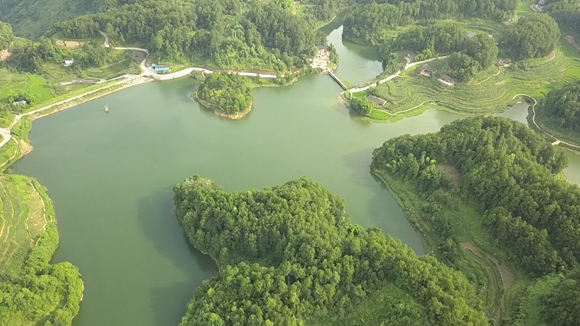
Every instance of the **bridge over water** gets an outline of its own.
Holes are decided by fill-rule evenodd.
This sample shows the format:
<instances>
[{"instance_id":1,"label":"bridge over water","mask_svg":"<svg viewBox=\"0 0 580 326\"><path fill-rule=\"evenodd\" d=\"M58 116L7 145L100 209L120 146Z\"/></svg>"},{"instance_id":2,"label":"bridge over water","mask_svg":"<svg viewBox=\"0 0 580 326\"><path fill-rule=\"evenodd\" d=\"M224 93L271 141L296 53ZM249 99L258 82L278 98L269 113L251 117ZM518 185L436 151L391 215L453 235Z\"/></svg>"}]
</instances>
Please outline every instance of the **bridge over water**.
<instances>
[{"instance_id":1,"label":"bridge over water","mask_svg":"<svg viewBox=\"0 0 580 326\"><path fill-rule=\"evenodd\" d=\"M326 72L330 75L332 79L336 81L343 90L347 91L348 89L348 88L333 72L329 70L326 70Z\"/></svg>"}]
</instances>

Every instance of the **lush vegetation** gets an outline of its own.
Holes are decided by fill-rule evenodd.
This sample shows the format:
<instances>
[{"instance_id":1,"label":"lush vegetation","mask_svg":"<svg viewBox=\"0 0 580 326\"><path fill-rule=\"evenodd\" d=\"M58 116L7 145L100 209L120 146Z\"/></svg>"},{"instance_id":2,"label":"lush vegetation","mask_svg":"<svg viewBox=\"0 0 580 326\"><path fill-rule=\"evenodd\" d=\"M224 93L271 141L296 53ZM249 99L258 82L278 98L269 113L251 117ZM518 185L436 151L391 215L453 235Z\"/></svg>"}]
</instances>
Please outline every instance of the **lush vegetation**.
<instances>
[{"instance_id":1,"label":"lush vegetation","mask_svg":"<svg viewBox=\"0 0 580 326\"><path fill-rule=\"evenodd\" d=\"M580 254L579 240L580 220L575 212L578 208L579 187L555 176L567 165L566 155L546 142L543 138L522 124L502 118L470 118L446 125L439 133L412 137L405 136L390 140L373 153L373 169L416 182L418 191L427 194L438 190L446 192L452 189L452 184L447 175L437 168L437 164L450 164L461 174L461 188L467 199L474 201L483 214L483 222L491 239L510 254L510 259L530 273L540 275L567 270L575 266ZM432 209L436 209L440 202L431 202Z\"/></svg>"},{"instance_id":2,"label":"lush vegetation","mask_svg":"<svg viewBox=\"0 0 580 326\"><path fill-rule=\"evenodd\" d=\"M149 49L154 57L177 61L212 62L219 66L233 69L248 68L282 71L289 71L292 66L302 67L305 63L305 56L313 53L317 44L324 43L324 36L315 33L311 25L300 15L293 15L291 11L285 8L284 2L272 2L263 5L258 1L222 0L218 1L198 0L194 5L190 1L182 0L162 3L154 0L147 0L106 11L98 14L84 16L56 25L67 37L78 38L89 38L98 36L98 30L105 31L116 44L137 43Z\"/></svg>"},{"instance_id":3,"label":"lush vegetation","mask_svg":"<svg viewBox=\"0 0 580 326\"><path fill-rule=\"evenodd\" d=\"M58 245L58 236L52 204L42 188L36 181L23 176L7 175L0 180L0 199L3 207L11 207L11 209L5 209L1 215L0 254L0 325L71 325L73 317L78 313L83 287L78 269L69 263L50 264L50 260Z\"/></svg>"},{"instance_id":4,"label":"lush vegetation","mask_svg":"<svg viewBox=\"0 0 580 326\"><path fill-rule=\"evenodd\" d=\"M558 22L560 28L571 31L576 33L580 33L580 1L576 0L552 0L547 8L547 12Z\"/></svg>"},{"instance_id":5,"label":"lush vegetation","mask_svg":"<svg viewBox=\"0 0 580 326\"><path fill-rule=\"evenodd\" d=\"M449 22L439 22L425 26L416 27L401 33L393 41L389 41L383 44L380 51L383 55L386 53L391 53L387 56L393 57L397 56L395 52L405 50L417 53L415 60L419 61L432 58L439 54L451 54L449 61L449 65L451 68L450 74L454 77L461 81L467 81L480 71L488 68L496 62L498 54L498 48L495 43L494 39L487 34L481 33L477 33L468 38L468 32L457 23Z\"/></svg>"},{"instance_id":6,"label":"lush vegetation","mask_svg":"<svg viewBox=\"0 0 580 326\"><path fill-rule=\"evenodd\" d=\"M580 81L568 84L561 89L551 91L541 102L538 110L542 112L542 115L553 121L559 128L569 130L578 136L580 133Z\"/></svg>"},{"instance_id":7,"label":"lush vegetation","mask_svg":"<svg viewBox=\"0 0 580 326\"><path fill-rule=\"evenodd\" d=\"M183 226L190 241L200 250L209 254L220 264L218 276L206 282L196 290L193 298L189 303L181 325L223 325L244 324L267 325L299 325L312 320L324 325L324 320L348 316L353 308L366 303L368 309L374 309L368 299L385 297L382 314L385 318L374 323L433 325L486 325L487 321L472 287L461 274L445 266L430 256L418 258L411 249L377 229L364 230L360 227L351 224L343 201L306 177L273 188L227 193L211 180L195 176L174 187L174 201L177 218ZM394 286L401 295L391 296L387 291ZM353 316L360 316L358 309Z\"/></svg>"},{"instance_id":8,"label":"lush vegetation","mask_svg":"<svg viewBox=\"0 0 580 326\"><path fill-rule=\"evenodd\" d=\"M8 47L12 42L14 38L14 37L11 25L4 23L0 21L0 51L8 48Z\"/></svg>"},{"instance_id":9,"label":"lush vegetation","mask_svg":"<svg viewBox=\"0 0 580 326\"><path fill-rule=\"evenodd\" d=\"M417 22L454 17L476 17L501 21L508 17L512 16L518 2L513 0L487 0L483 1L457 0L425 1L421 0L409 1L398 1L394 0L381 3L373 2L355 8L346 18L344 24L344 34L348 39L365 44L380 44L385 42L391 35L389 31L397 27Z\"/></svg>"},{"instance_id":10,"label":"lush vegetation","mask_svg":"<svg viewBox=\"0 0 580 326\"><path fill-rule=\"evenodd\" d=\"M538 58L546 56L554 50L560 39L561 35L559 27L555 20L549 16L544 14L533 14L518 20L515 26L506 30L502 38L501 42L507 49L513 58L518 59Z\"/></svg>"},{"instance_id":11,"label":"lush vegetation","mask_svg":"<svg viewBox=\"0 0 580 326\"><path fill-rule=\"evenodd\" d=\"M37 40L41 36L48 36L55 23L78 16L83 14L92 13L116 7L125 3L129 3L136 2L136 0L0 0L0 20L8 22L14 26L16 34L19 36Z\"/></svg>"},{"instance_id":12,"label":"lush vegetation","mask_svg":"<svg viewBox=\"0 0 580 326\"><path fill-rule=\"evenodd\" d=\"M215 109L228 115L233 116L246 111L251 108L253 99L251 79L236 74L220 73L216 72L208 75L199 87L196 93L197 98L205 102L210 103L210 108Z\"/></svg>"}]
</instances>

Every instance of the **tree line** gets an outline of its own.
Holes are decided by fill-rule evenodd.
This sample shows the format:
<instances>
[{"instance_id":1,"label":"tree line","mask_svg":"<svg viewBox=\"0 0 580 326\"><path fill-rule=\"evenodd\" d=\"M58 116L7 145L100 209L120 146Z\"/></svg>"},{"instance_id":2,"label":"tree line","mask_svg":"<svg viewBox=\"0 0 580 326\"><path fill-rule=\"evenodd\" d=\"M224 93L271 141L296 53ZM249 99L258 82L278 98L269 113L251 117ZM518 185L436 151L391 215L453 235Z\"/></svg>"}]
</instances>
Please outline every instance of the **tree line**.
<instances>
[{"instance_id":1,"label":"tree line","mask_svg":"<svg viewBox=\"0 0 580 326\"><path fill-rule=\"evenodd\" d=\"M580 188L556 176L567 164L567 158L561 150L552 146L541 136L520 123L503 118L480 117L459 120L443 127L439 133L415 136L404 136L390 140L373 152L372 168L387 173L393 177L414 182L420 194L428 194L440 189L448 193L451 185L446 175L437 169L433 162L450 164L458 170L461 176L460 190L466 200L474 201L483 215L483 222L488 232L488 236L509 253L512 260L531 274L540 275L564 271L575 267L580 256L580 195Z\"/></svg>"},{"instance_id":2,"label":"tree line","mask_svg":"<svg viewBox=\"0 0 580 326\"><path fill-rule=\"evenodd\" d=\"M189 304L181 325L300 325L311 321L348 314L351 309L387 284L393 284L409 295L416 304L403 307L386 304L388 319L396 324L410 319L421 325L487 325L487 320L471 285L462 274L447 267L432 257L418 257L410 248L376 228L364 230L359 226L351 224L344 201L308 178L302 178L272 188L226 193L215 182L195 175L174 187L175 213L192 244L201 251L210 254L221 266L217 276L199 286Z\"/></svg>"},{"instance_id":3,"label":"tree line","mask_svg":"<svg viewBox=\"0 0 580 326\"><path fill-rule=\"evenodd\" d=\"M235 74L213 72L206 77L197 90L197 97L202 100L218 106L220 110L229 115L233 115L245 111L251 107L253 99L252 88L252 84L249 78Z\"/></svg>"}]
</instances>

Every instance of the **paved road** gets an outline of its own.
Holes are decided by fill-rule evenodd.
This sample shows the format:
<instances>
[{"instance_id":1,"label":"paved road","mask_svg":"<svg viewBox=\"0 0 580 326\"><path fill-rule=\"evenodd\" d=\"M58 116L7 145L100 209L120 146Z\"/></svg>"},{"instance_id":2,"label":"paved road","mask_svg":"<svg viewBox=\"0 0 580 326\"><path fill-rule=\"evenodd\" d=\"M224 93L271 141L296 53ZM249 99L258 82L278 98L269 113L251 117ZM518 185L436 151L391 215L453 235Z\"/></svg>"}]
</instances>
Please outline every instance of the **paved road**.
<instances>
[{"instance_id":1,"label":"paved road","mask_svg":"<svg viewBox=\"0 0 580 326\"><path fill-rule=\"evenodd\" d=\"M433 58L421 61L410 63L408 57L407 59L407 63L405 67L401 70L400 70L393 74L383 79L378 81L379 84L382 84L395 78L401 75L402 72L407 70L415 66L433 61L439 59L444 59L450 56L441 56L439 57ZM372 84L364 87L358 88L354 88L347 91L351 93L352 94L357 93L368 89L376 86L376 82Z\"/></svg>"}]
</instances>

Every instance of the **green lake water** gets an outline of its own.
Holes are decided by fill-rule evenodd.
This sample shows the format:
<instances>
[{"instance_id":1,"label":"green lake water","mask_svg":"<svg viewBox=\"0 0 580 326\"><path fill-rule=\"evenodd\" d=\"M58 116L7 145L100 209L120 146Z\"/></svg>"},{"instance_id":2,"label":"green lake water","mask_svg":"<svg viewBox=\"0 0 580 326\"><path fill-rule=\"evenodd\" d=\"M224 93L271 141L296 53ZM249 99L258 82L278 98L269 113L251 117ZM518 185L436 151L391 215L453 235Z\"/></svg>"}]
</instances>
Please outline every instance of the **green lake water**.
<instances>
[{"instance_id":1,"label":"green lake water","mask_svg":"<svg viewBox=\"0 0 580 326\"><path fill-rule=\"evenodd\" d=\"M369 174L371 151L388 139L407 133L416 134L436 131L442 126L462 116L435 110L394 123L367 123L352 117L339 97L340 88L329 76L317 75L303 77L290 87L255 89L254 110L245 118L237 122L219 118L189 99L188 94L198 85L191 79L149 83L127 89L35 121L30 136L34 151L16 165L13 172L35 177L47 188L55 206L61 243L53 261L70 261L80 268L86 286L80 314L75 320L75 326L130 325L177 325L196 287L217 273L213 261L192 248L171 212L171 187L194 173L214 179L228 191L274 186L304 175L320 182L331 191L345 199L352 221L365 227L378 227L409 245L419 254L423 253L420 239L406 220L403 212L389 192ZM376 61L367 59L371 50L334 40L336 31L329 34L341 57L340 77L358 83L376 76ZM109 115L102 112L105 105L110 107ZM353 68L343 67L348 61Z\"/></svg>"}]
</instances>

